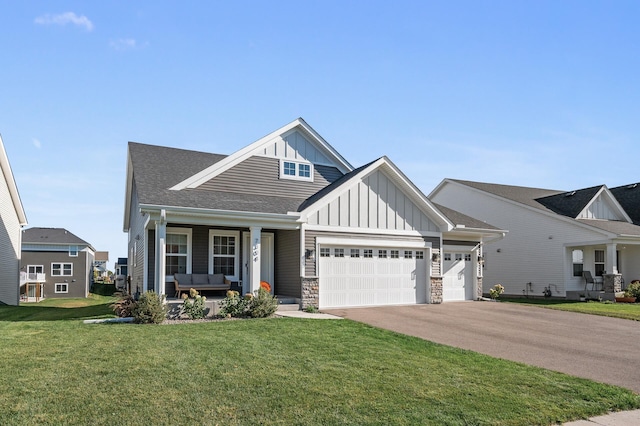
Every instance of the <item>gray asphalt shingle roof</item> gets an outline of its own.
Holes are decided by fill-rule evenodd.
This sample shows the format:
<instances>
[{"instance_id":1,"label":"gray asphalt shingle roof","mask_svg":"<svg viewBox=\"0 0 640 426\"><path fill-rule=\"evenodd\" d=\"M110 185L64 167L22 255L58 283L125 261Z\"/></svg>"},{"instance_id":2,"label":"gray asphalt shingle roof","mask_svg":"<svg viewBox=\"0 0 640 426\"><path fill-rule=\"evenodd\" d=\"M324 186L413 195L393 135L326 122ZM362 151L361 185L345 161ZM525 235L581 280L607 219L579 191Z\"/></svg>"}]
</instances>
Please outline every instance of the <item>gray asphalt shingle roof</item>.
<instances>
[{"instance_id":1,"label":"gray asphalt shingle roof","mask_svg":"<svg viewBox=\"0 0 640 426\"><path fill-rule=\"evenodd\" d=\"M64 228L52 228L35 227L23 230L22 239L22 243L33 244L60 244L64 245L68 244L75 245L84 245L91 246L89 243L73 234Z\"/></svg>"},{"instance_id":2,"label":"gray asphalt shingle roof","mask_svg":"<svg viewBox=\"0 0 640 426\"><path fill-rule=\"evenodd\" d=\"M250 194L194 189L186 189L178 191L168 189L227 157L226 155L216 154L130 142L129 150L134 172L133 178L140 203L154 205L235 211L275 213L285 214L291 211L296 211L304 199L294 198L265 196Z\"/></svg>"},{"instance_id":3,"label":"gray asphalt shingle roof","mask_svg":"<svg viewBox=\"0 0 640 426\"><path fill-rule=\"evenodd\" d=\"M622 221L579 219L574 219L602 187L602 185L574 191L562 191L487 183L452 179L450 180L471 187L541 210L565 216L587 225L620 235L640 236L640 186L630 185L610 190L632 219L635 224Z\"/></svg>"},{"instance_id":4,"label":"gray asphalt shingle roof","mask_svg":"<svg viewBox=\"0 0 640 426\"><path fill-rule=\"evenodd\" d=\"M455 225L463 225L468 228L498 230L499 228L454 210L434 202L432 203L442 214L446 216L449 221Z\"/></svg>"}]
</instances>

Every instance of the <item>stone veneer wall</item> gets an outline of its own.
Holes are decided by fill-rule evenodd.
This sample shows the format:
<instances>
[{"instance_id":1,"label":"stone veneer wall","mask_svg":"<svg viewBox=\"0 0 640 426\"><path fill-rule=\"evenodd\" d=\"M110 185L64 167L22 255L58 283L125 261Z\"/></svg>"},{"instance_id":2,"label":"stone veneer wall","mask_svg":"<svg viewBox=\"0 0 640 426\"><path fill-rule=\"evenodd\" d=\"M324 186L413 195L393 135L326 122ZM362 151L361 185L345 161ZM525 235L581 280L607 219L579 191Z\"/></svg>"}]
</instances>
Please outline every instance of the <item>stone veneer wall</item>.
<instances>
[{"instance_id":1,"label":"stone veneer wall","mask_svg":"<svg viewBox=\"0 0 640 426\"><path fill-rule=\"evenodd\" d=\"M319 281L318 277L302 277L301 280L301 285L302 289L301 294L301 309L305 309L309 306L319 307Z\"/></svg>"},{"instance_id":2,"label":"stone veneer wall","mask_svg":"<svg viewBox=\"0 0 640 426\"><path fill-rule=\"evenodd\" d=\"M616 293L622 291L622 274L605 274L603 278L603 289L605 293Z\"/></svg>"},{"instance_id":3,"label":"stone veneer wall","mask_svg":"<svg viewBox=\"0 0 640 426\"><path fill-rule=\"evenodd\" d=\"M431 277L430 294L430 304L439 304L443 302L443 284L442 277Z\"/></svg>"},{"instance_id":4,"label":"stone veneer wall","mask_svg":"<svg viewBox=\"0 0 640 426\"><path fill-rule=\"evenodd\" d=\"M475 300L481 300L483 296L483 279L482 277L478 277L477 279L476 296Z\"/></svg>"}]
</instances>

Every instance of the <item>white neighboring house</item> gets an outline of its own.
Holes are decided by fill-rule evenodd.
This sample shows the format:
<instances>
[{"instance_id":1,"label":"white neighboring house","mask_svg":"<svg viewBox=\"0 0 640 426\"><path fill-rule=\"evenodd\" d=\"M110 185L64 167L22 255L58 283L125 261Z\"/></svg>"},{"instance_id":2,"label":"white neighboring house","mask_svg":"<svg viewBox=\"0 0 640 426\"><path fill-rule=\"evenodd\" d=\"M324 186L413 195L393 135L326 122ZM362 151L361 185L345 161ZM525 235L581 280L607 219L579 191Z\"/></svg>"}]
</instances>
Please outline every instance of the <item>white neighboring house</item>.
<instances>
[{"instance_id":1,"label":"white neighboring house","mask_svg":"<svg viewBox=\"0 0 640 426\"><path fill-rule=\"evenodd\" d=\"M609 190L605 185L573 191L552 190L449 179L444 179L430 194L431 200L481 220L485 220L510 231L503 240L485 245L484 293L496 283L504 284L507 294L523 296L542 296L546 289L555 297L577 298L581 296L610 299L628 283L640 277L640 226L634 225L632 207L640 202L640 192L635 184ZM589 271L596 282L587 284L583 274Z\"/></svg>"},{"instance_id":2,"label":"white neighboring house","mask_svg":"<svg viewBox=\"0 0 640 426\"><path fill-rule=\"evenodd\" d=\"M19 305L19 288L22 227L28 224L4 146L0 135L0 304Z\"/></svg>"}]
</instances>

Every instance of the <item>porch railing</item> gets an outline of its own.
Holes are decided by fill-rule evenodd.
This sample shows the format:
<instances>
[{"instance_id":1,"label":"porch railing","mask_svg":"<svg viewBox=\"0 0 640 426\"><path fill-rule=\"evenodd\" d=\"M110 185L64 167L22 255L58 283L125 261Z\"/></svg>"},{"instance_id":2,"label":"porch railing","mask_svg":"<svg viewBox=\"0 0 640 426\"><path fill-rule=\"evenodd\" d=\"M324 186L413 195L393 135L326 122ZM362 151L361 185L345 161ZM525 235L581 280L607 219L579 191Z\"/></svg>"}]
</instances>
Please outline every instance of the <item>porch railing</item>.
<instances>
[{"instance_id":1,"label":"porch railing","mask_svg":"<svg viewBox=\"0 0 640 426\"><path fill-rule=\"evenodd\" d=\"M33 273L21 272L20 275L20 283L21 285L25 283L37 283L46 281L46 274L44 273Z\"/></svg>"}]
</instances>

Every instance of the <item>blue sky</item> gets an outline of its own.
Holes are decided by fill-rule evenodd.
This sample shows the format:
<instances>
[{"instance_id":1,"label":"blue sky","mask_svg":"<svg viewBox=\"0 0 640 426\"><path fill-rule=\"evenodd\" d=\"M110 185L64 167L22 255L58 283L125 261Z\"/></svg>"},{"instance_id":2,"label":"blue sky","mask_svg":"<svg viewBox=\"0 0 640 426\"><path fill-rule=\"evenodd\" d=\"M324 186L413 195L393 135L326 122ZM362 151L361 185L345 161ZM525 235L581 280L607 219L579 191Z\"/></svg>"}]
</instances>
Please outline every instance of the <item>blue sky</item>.
<instances>
[{"instance_id":1,"label":"blue sky","mask_svg":"<svg viewBox=\"0 0 640 426\"><path fill-rule=\"evenodd\" d=\"M639 181L640 136L640 2L636 1L308 1L0 1L2 20L0 27L0 130L31 226L64 227L110 255L111 264L126 253L126 236L122 231L127 141L131 141L228 154L297 118L302 117L356 167L386 154L427 194L445 177L568 190L603 184L613 187Z\"/></svg>"}]
</instances>

